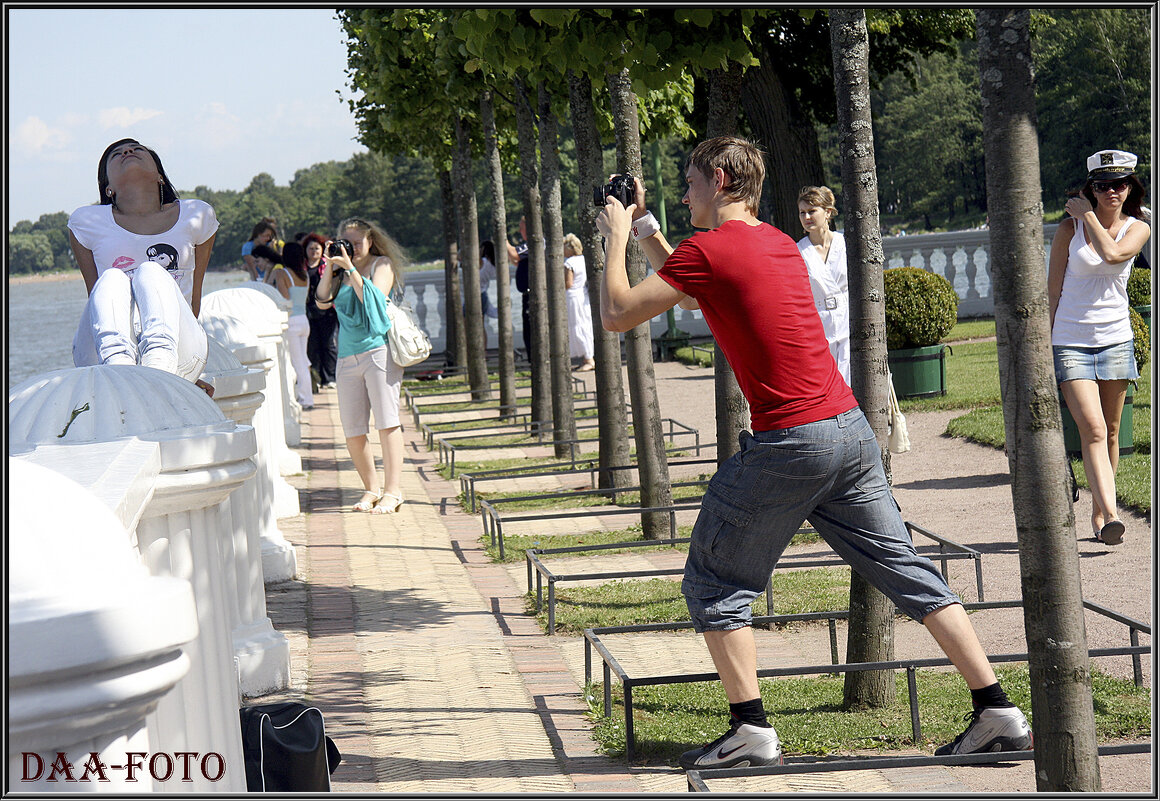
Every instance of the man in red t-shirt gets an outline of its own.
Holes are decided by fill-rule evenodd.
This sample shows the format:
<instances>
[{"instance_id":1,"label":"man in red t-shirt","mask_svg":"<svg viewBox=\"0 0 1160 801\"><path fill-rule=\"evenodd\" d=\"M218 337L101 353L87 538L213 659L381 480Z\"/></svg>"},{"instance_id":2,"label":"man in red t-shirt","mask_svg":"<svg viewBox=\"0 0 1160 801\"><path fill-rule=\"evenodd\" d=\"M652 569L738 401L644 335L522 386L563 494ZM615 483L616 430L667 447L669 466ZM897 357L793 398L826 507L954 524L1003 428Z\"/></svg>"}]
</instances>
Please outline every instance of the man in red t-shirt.
<instances>
[{"instance_id":1,"label":"man in red t-shirt","mask_svg":"<svg viewBox=\"0 0 1160 801\"><path fill-rule=\"evenodd\" d=\"M792 238L756 218L764 174L762 155L750 142L734 137L719 137L699 144L688 160L684 203L689 207L693 228L704 229L672 250L645 209L643 187L637 182L635 202L627 207L610 197L596 224L606 238L607 260L601 287L601 318L606 329L623 332L673 307L700 308L751 407L753 433L741 433L741 450L722 465L705 491L681 585L695 629L702 632L730 704L731 728L716 741L681 755L686 770L781 763L781 746L762 705L757 677L751 606L790 540L806 518L831 547L902 610L925 625L968 684L974 707L969 727L952 742L935 750L940 755L1031 748L1032 736L1025 717L1002 690L961 604L933 564L915 551L886 480L877 439L833 360L811 293L807 269ZM651 264L664 266L631 287L624 264L629 234L639 241Z\"/></svg>"}]
</instances>

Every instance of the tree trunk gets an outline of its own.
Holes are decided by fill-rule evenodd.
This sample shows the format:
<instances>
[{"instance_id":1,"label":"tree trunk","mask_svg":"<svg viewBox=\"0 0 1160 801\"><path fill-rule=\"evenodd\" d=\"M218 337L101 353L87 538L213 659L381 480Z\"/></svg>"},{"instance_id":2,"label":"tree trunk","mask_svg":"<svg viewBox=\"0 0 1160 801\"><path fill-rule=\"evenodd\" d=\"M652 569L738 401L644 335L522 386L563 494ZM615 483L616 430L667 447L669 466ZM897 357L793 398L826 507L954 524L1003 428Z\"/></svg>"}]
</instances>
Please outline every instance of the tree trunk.
<instances>
[{"instance_id":1,"label":"tree trunk","mask_svg":"<svg viewBox=\"0 0 1160 801\"><path fill-rule=\"evenodd\" d=\"M767 177L760 217L787 233L800 231L796 198L802 186L821 184L825 180L815 126L805 116L777 72L778 56L765 44L760 55L761 64L746 71L742 84L741 102L756 139L767 153Z\"/></svg>"},{"instance_id":2,"label":"tree trunk","mask_svg":"<svg viewBox=\"0 0 1160 801\"><path fill-rule=\"evenodd\" d=\"M643 507L671 506L672 494L655 383L650 323L646 320L625 334L632 416ZM607 75L616 140L618 172L642 176L642 168L637 107L627 70ZM627 270L630 284L635 285L645 278L646 270L643 252L635 241L630 241L627 250ZM643 533L646 539L658 539L669 533L668 514L660 512L642 514Z\"/></svg>"},{"instance_id":3,"label":"tree trunk","mask_svg":"<svg viewBox=\"0 0 1160 801\"><path fill-rule=\"evenodd\" d=\"M735 375L719 345L714 343L714 378L716 421L717 461L719 466L739 451L739 433L747 429L750 421L748 404L738 385ZM743 74L740 64L731 61L727 70L713 70L709 72L707 138L737 134L739 106Z\"/></svg>"},{"instance_id":4,"label":"tree trunk","mask_svg":"<svg viewBox=\"0 0 1160 801\"><path fill-rule=\"evenodd\" d=\"M472 400L485 400L492 396L486 361L486 340L483 326L479 276L479 248L477 204L473 181L469 134L466 121L457 115L455 122L457 147L453 155L453 169L456 173L456 193L460 227L460 257L464 298L468 377Z\"/></svg>"},{"instance_id":5,"label":"tree trunk","mask_svg":"<svg viewBox=\"0 0 1160 801\"><path fill-rule=\"evenodd\" d=\"M884 256L881 242L873 135L869 98L868 41L864 9L834 9L830 13L830 22L845 214L850 312L851 368L852 389L875 433L889 479L889 451L887 444L889 393L885 335L883 272ZM894 605L855 571L851 571L851 581L847 657L849 663L883 661L894 659ZM843 707L882 707L894 702L896 681L892 671L865 671L845 673Z\"/></svg>"},{"instance_id":6,"label":"tree trunk","mask_svg":"<svg viewBox=\"0 0 1160 801\"><path fill-rule=\"evenodd\" d=\"M523 80L517 76L514 80L516 95L515 103L521 171L521 183L527 234L529 291L524 302L529 304L531 332L530 341L531 351L528 355L531 371L531 415L533 431L540 431L542 427L551 424L552 416L546 310L546 283L539 175L536 154L535 116Z\"/></svg>"},{"instance_id":7,"label":"tree trunk","mask_svg":"<svg viewBox=\"0 0 1160 801\"><path fill-rule=\"evenodd\" d=\"M599 487L608 488L632 485L628 471L610 469L629 465L631 458L624 393L620 335L604 329L600 316L600 287L604 271L604 253L601 236L595 226L595 219L599 211L589 199L590 189L606 181L600 138L597 129L591 81L588 76L569 72L570 107L576 147L579 189L578 216L578 233L584 249L588 289L593 320L596 398L599 424Z\"/></svg>"},{"instance_id":8,"label":"tree trunk","mask_svg":"<svg viewBox=\"0 0 1160 801\"><path fill-rule=\"evenodd\" d=\"M458 236L452 176L449 170L443 169L439 174L442 204L442 220L445 247L444 251L445 281L445 307L443 317L446 327L445 361L448 365L457 366L466 364L466 344L463 332L458 266Z\"/></svg>"},{"instance_id":9,"label":"tree trunk","mask_svg":"<svg viewBox=\"0 0 1160 801\"><path fill-rule=\"evenodd\" d=\"M1019 551L1035 738L1035 764L1038 792L1100 792L1101 785L1076 537L1053 366L1042 232L1042 212L1034 80L1029 32L1030 9L993 9L976 11L993 283L1001 391Z\"/></svg>"},{"instance_id":10,"label":"tree trunk","mask_svg":"<svg viewBox=\"0 0 1160 801\"><path fill-rule=\"evenodd\" d=\"M553 421L553 439L556 457L560 459L570 457L574 446L568 442L576 439L576 427L571 377L568 312L566 304L564 266L558 131L557 120L551 107L552 97L542 81L538 87L542 199L545 231L545 274L547 294Z\"/></svg>"},{"instance_id":11,"label":"tree trunk","mask_svg":"<svg viewBox=\"0 0 1160 801\"><path fill-rule=\"evenodd\" d=\"M492 198L491 226L496 270L496 304L498 311L498 363L500 398L500 416L504 418L515 417L517 407L514 362L510 269L507 248L508 243L505 200L502 167L497 141L492 93L487 89L481 96L481 112L489 180Z\"/></svg>"}]
</instances>

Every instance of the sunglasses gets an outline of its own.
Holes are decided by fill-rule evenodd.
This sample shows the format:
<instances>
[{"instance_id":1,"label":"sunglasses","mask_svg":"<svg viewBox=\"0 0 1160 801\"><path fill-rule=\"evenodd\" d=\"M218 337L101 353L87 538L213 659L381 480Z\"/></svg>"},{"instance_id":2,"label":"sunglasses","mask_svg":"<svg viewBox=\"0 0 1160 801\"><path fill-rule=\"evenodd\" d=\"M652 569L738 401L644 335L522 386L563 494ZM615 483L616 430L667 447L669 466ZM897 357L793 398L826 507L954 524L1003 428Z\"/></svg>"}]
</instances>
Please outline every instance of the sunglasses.
<instances>
[{"instance_id":1,"label":"sunglasses","mask_svg":"<svg viewBox=\"0 0 1160 801\"><path fill-rule=\"evenodd\" d=\"M1104 193L1102 192L1114 191L1118 192L1124 189L1129 183L1127 180L1121 179L1114 181L1093 181L1091 186L1094 191Z\"/></svg>"}]
</instances>

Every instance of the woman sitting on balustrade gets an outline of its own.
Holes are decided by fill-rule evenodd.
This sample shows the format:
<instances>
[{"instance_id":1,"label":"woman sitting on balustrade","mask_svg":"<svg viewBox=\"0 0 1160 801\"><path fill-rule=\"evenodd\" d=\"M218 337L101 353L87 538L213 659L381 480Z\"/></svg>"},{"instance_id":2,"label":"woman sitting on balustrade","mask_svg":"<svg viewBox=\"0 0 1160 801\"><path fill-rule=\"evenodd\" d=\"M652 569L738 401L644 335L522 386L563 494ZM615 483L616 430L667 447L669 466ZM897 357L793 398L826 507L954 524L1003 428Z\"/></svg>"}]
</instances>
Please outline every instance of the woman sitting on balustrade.
<instances>
[{"instance_id":1,"label":"woman sitting on balustrade","mask_svg":"<svg viewBox=\"0 0 1160 801\"><path fill-rule=\"evenodd\" d=\"M1065 202L1067 216L1054 235L1049 260L1048 289L1056 379L1080 435L1084 469L1093 498L1091 522L1095 539L1110 546L1122 543L1126 528L1117 514L1115 476L1119 453L1119 428L1128 382L1138 379L1126 286L1132 263L1151 235L1141 205L1145 190L1134 172L1137 161L1135 154L1107 149L1087 158L1088 177L1081 191Z\"/></svg>"},{"instance_id":2,"label":"woman sitting on balustrade","mask_svg":"<svg viewBox=\"0 0 1160 801\"><path fill-rule=\"evenodd\" d=\"M97 168L100 203L79 207L69 218L70 243L89 295L72 345L75 366L103 364L143 365L173 373L196 383L212 396L213 389L199 378L208 354L208 339L198 321L203 279L219 224L212 207L199 199L179 200L157 154L133 139L121 139L104 150Z\"/></svg>"}]
</instances>

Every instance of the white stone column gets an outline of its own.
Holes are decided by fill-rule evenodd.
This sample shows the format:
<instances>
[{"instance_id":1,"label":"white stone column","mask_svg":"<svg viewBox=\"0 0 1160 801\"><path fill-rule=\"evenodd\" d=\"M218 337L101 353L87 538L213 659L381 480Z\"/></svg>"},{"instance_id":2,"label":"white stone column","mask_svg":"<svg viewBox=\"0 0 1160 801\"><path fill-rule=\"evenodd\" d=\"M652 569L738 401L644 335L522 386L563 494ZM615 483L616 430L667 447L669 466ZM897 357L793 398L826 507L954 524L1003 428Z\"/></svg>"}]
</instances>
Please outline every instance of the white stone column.
<instances>
[{"instance_id":1,"label":"white stone column","mask_svg":"<svg viewBox=\"0 0 1160 801\"><path fill-rule=\"evenodd\" d=\"M257 497L247 511L261 542L262 566L265 583L276 583L294 578L297 569L296 552L278 528L277 518L294 516L300 513L298 493L275 469L277 452L286 448L280 425L273 419L279 409L276 392L266 392L263 385L263 400L252 417L259 439L258 472L256 482ZM260 341L240 319L223 313L216 313L205 318L203 325L210 339L224 346L244 367L263 370L264 380L270 380L274 356L272 343Z\"/></svg>"},{"instance_id":2,"label":"white stone column","mask_svg":"<svg viewBox=\"0 0 1160 801\"><path fill-rule=\"evenodd\" d=\"M290 684L290 653L287 638L275 629L266 612L261 536L263 521L273 524L270 462L264 437L258 436L255 474L224 502L232 522L226 557L233 567L235 595L229 609L234 651L242 694L252 697L287 688ZM226 417L241 425L250 425L263 402L264 369L246 367L221 343L209 335L209 354L202 378L215 386L214 401ZM296 571L296 555L275 525L278 540L285 544L294 560L291 575Z\"/></svg>"},{"instance_id":3,"label":"white stone column","mask_svg":"<svg viewBox=\"0 0 1160 801\"><path fill-rule=\"evenodd\" d=\"M36 462L35 457L8 458L8 616L7 729L8 791L125 793L154 791L148 768L135 770L132 781L124 768L132 753L153 753L145 718L188 671L191 663L181 648L199 634L193 595L187 580L149 576L130 541L123 517L134 522L158 472L158 444L127 441L116 445L57 448L84 463L86 486ZM68 764L76 781L67 781L58 768ZM111 459L112 470L100 468L104 459Z\"/></svg>"},{"instance_id":4,"label":"white stone column","mask_svg":"<svg viewBox=\"0 0 1160 801\"><path fill-rule=\"evenodd\" d=\"M274 341L277 345L277 383L267 383L267 387L278 386L282 406L286 445L297 447L301 442L300 418L301 412L290 378L291 365L288 355L287 333L290 304L272 286L254 282L248 282L242 286L219 290L205 295L202 300L200 315L219 312L233 315L244 321L260 338ZM294 472L301 472L300 463ZM284 308L279 303L286 303Z\"/></svg>"},{"instance_id":5,"label":"white stone column","mask_svg":"<svg viewBox=\"0 0 1160 801\"><path fill-rule=\"evenodd\" d=\"M218 781L195 775L188 784L179 776L163 783L164 792L244 792L245 784L238 713L241 698L227 613L229 595L235 591L233 575L224 562L222 540L228 536L221 503L255 473L256 436L253 428L228 421L206 394L190 382L169 373L145 367L101 365L54 372L23 383L9 397L10 446L25 451L37 445L75 445L135 438L159 443L161 468L136 530L138 548L151 575L181 578L191 583L200 633L186 648L191 670L148 716L153 751L215 753L222 755L227 771Z\"/></svg>"}]
</instances>

